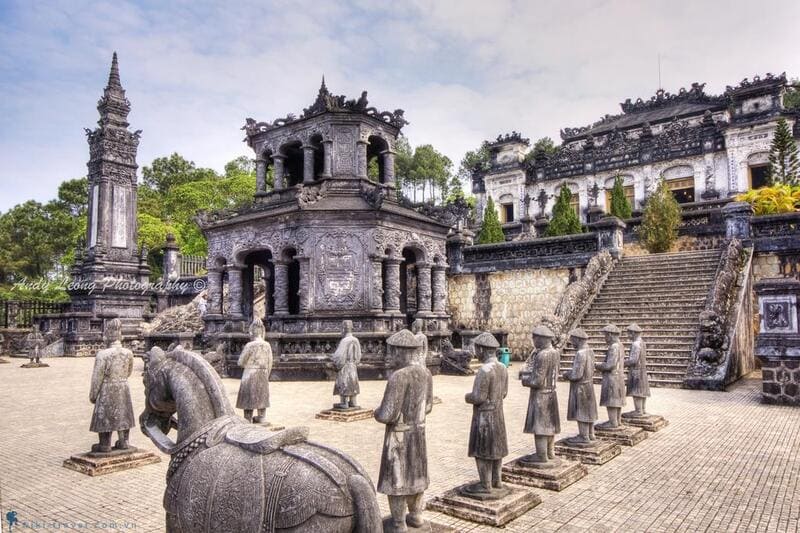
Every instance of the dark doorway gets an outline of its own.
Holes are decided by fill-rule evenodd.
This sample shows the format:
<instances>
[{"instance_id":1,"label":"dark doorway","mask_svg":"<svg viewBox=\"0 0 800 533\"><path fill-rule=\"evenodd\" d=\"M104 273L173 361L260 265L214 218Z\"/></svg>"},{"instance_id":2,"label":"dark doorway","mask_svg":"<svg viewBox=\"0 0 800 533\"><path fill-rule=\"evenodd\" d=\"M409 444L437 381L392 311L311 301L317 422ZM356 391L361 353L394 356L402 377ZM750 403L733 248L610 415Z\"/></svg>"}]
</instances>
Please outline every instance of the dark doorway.
<instances>
[{"instance_id":1,"label":"dark doorway","mask_svg":"<svg viewBox=\"0 0 800 533\"><path fill-rule=\"evenodd\" d=\"M764 164L765 165L751 166L750 169L750 189L759 189L770 185L769 174L770 165Z\"/></svg>"},{"instance_id":2,"label":"dark doorway","mask_svg":"<svg viewBox=\"0 0 800 533\"><path fill-rule=\"evenodd\" d=\"M412 249L403 249L403 260L400 266L400 311L405 314L409 325L413 319L414 314L417 312L417 290L416 255Z\"/></svg>"},{"instance_id":3,"label":"dark doorway","mask_svg":"<svg viewBox=\"0 0 800 533\"><path fill-rule=\"evenodd\" d=\"M259 250L250 253L244 258L245 268L242 277L242 301L243 315L249 322L261 313L256 313L256 305L262 305L265 319L274 312L274 289L273 276L274 268L271 261L273 255L267 250Z\"/></svg>"}]
</instances>

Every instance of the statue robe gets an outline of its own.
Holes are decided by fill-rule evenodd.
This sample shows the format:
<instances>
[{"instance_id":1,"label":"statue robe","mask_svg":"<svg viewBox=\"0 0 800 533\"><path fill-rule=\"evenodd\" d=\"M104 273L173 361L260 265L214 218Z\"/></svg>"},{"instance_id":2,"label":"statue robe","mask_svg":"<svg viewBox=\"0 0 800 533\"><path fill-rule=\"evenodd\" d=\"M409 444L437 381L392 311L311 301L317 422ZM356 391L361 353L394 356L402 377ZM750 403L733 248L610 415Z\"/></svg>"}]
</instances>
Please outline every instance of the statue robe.
<instances>
[{"instance_id":1,"label":"statue robe","mask_svg":"<svg viewBox=\"0 0 800 533\"><path fill-rule=\"evenodd\" d=\"M429 347L428 344L428 338L424 333L420 332L414 335L422 344L421 348L415 357L415 362L427 368L427 360Z\"/></svg>"},{"instance_id":2,"label":"statue robe","mask_svg":"<svg viewBox=\"0 0 800 533\"><path fill-rule=\"evenodd\" d=\"M360 389L357 370L357 366L361 360L361 349L359 340L350 334L342 338L337 348L332 357L335 366L338 371L333 392L335 395L352 396L360 393Z\"/></svg>"},{"instance_id":3,"label":"statue robe","mask_svg":"<svg viewBox=\"0 0 800 533\"><path fill-rule=\"evenodd\" d=\"M272 351L269 343L261 339L256 339L246 344L238 360L238 365L244 369L238 394L236 408L248 410L269 408L269 378L273 362Z\"/></svg>"},{"instance_id":4,"label":"statue robe","mask_svg":"<svg viewBox=\"0 0 800 533\"><path fill-rule=\"evenodd\" d=\"M576 352L572 368L567 374L567 378L570 382L567 420L590 423L597 420L597 405L593 385L594 361L594 352L590 347Z\"/></svg>"},{"instance_id":5,"label":"statue robe","mask_svg":"<svg viewBox=\"0 0 800 533\"><path fill-rule=\"evenodd\" d=\"M624 364L628 369L627 388L626 395L636 397L650 397L650 392L646 361L646 343L640 338L631 344L629 355Z\"/></svg>"},{"instance_id":6,"label":"statue robe","mask_svg":"<svg viewBox=\"0 0 800 533\"><path fill-rule=\"evenodd\" d=\"M133 364L133 354L131 350L122 347L121 343L115 342L109 348L101 350L96 354L91 384L90 400L94 405L93 413L90 424L90 431L100 433L125 430L135 427L135 421L129 386L127 381L132 372Z\"/></svg>"},{"instance_id":7,"label":"statue robe","mask_svg":"<svg viewBox=\"0 0 800 533\"><path fill-rule=\"evenodd\" d=\"M533 352L526 363L526 367L522 371L522 384L531 388L526 419L524 428L524 432L542 436L553 436L561 432L556 385L556 381L560 356L559 350L552 348Z\"/></svg>"},{"instance_id":8,"label":"statue robe","mask_svg":"<svg viewBox=\"0 0 800 533\"><path fill-rule=\"evenodd\" d=\"M466 396L466 402L474 405L469 438L468 456L488 460L498 460L508 455L507 435L503 407L503 401L508 391L508 381L507 368L494 358L489 362L483 364L476 374L472 392Z\"/></svg>"},{"instance_id":9,"label":"statue robe","mask_svg":"<svg viewBox=\"0 0 800 533\"><path fill-rule=\"evenodd\" d=\"M377 491L384 494L394 496L420 494L429 486L425 429L426 414L432 410L432 377L429 371L417 364L411 364L394 371L387 381L383 399L374 416L377 421L386 424Z\"/></svg>"},{"instance_id":10,"label":"statue robe","mask_svg":"<svg viewBox=\"0 0 800 533\"><path fill-rule=\"evenodd\" d=\"M608 348L605 360L597 365L602 374L602 379L600 405L608 407L623 407L625 404L625 381L624 368L623 347L619 342L611 344Z\"/></svg>"}]
</instances>

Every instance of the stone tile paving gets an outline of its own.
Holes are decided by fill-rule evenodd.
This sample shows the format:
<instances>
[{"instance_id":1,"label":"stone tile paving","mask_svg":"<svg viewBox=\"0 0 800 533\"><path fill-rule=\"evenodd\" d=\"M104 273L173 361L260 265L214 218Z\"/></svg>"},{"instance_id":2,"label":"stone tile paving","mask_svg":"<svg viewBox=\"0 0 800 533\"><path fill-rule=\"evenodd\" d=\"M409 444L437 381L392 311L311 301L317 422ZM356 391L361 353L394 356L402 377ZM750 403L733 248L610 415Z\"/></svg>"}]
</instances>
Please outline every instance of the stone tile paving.
<instances>
[{"instance_id":1,"label":"stone tile paving","mask_svg":"<svg viewBox=\"0 0 800 533\"><path fill-rule=\"evenodd\" d=\"M744 380L726 393L664 389L655 389L648 410L668 417L670 425L604 466L589 466L590 475L559 493L540 490L544 503L504 528L509 532L546 531L799 531L800 516L800 409L759 403L759 381ZM96 437L87 431L92 409L87 399L92 359L48 359L51 368L20 369L21 359L14 359L12 364L0 366L0 517L15 510L21 526L127 530L134 531L163 531L162 497L168 461L134 470L93 478L62 468L61 462L71 454L87 450ZM355 457L377 478L384 426L368 420L346 424L313 419L316 413L332 404L332 383L275 382L272 387L271 420L284 425L309 425L313 439L339 447ZM473 463L465 457L471 412L462 397L471 387L471 378L436 376L433 389L444 402L436 406L427 424L431 481L429 497L476 477ZM512 380L506 411L511 458L531 450L532 438L522 433L528 391ZM383 382L362 382L361 406L374 407L382 396ZM465 532L493 530L433 512L427 516ZM143 388L139 375L142 361L138 361L131 383L136 413L143 408ZM137 428L132 435L133 444L142 448L155 449ZM235 402L238 380L224 380L230 399ZM562 414L565 419L567 384L559 384ZM564 434L577 432L576 424L563 421ZM380 494L381 507L388 513L386 498ZM517 365L510 372L516 378Z\"/></svg>"}]
</instances>

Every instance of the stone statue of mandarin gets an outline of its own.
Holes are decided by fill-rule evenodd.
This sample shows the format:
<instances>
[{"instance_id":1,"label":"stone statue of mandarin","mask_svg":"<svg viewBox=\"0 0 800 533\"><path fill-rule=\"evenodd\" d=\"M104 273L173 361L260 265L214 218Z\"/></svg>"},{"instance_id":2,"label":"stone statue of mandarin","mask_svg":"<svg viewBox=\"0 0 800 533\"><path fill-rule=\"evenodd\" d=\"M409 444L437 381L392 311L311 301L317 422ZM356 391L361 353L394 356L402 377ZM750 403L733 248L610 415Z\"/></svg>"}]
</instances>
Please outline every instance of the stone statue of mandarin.
<instances>
[{"instance_id":1,"label":"stone statue of mandarin","mask_svg":"<svg viewBox=\"0 0 800 533\"><path fill-rule=\"evenodd\" d=\"M391 362L395 369L388 379L382 401L374 415L377 421L386 425L377 490L388 496L392 518L391 525L394 531L407 531L407 526L422 527L425 523L422 517L424 492L429 485L425 428L425 416L432 411L432 376L424 367L414 363L413 359L421 347L420 342L411 331L404 329L392 335L387 341Z\"/></svg>"},{"instance_id":2,"label":"stone statue of mandarin","mask_svg":"<svg viewBox=\"0 0 800 533\"><path fill-rule=\"evenodd\" d=\"M608 347L605 360L595 365L596 369L602 373L602 379L600 405L606 407L608 414L608 421L597 427L610 428L618 428L621 424L621 411L625 404L624 369L624 362L623 347L620 341L620 330L615 325L609 324L602 329Z\"/></svg>"},{"instance_id":3,"label":"stone statue of mandarin","mask_svg":"<svg viewBox=\"0 0 800 533\"><path fill-rule=\"evenodd\" d=\"M340 396L341 403L333 405L335 409L358 409L357 398L360 391L357 367L361 360L362 355L360 343L357 338L352 335L353 325L352 320L344 320L342 324L343 336L337 348L332 357L334 365L338 372L336 379L333 393Z\"/></svg>"},{"instance_id":4,"label":"stone statue of mandarin","mask_svg":"<svg viewBox=\"0 0 800 533\"><path fill-rule=\"evenodd\" d=\"M244 410L244 417L249 421L257 423L266 422L266 409L269 405L269 378L273 362L272 350L270 344L264 340L265 330L263 323L260 319L255 319L250 326L251 341L246 344L243 349L238 361L238 366L244 369L238 394L236 407ZM259 413L253 418L254 409Z\"/></svg>"},{"instance_id":5,"label":"stone statue of mandarin","mask_svg":"<svg viewBox=\"0 0 800 533\"><path fill-rule=\"evenodd\" d=\"M472 392L466 394L465 401L474 406L469 437L468 456L475 458L480 482L466 486L462 490L467 495L490 495L503 488L501 477L502 460L508 453L506 426L504 420L503 401L508 391L508 379L506 367L497 360L496 353L499 343L492 334L485 332L477 336L473 342L478 356L482 364L475 377Z\"/></svg>"},{"instance_id":6,"label":"stone statue of mandarin","mask_svg":"<svg viewBox=\"0 0 800 533\"><path fill-rule=\"evenodd\" d=\"M113 319L106 323L105 337L109 347L96 353L91 381L90 402L95 404L89 430L99 434L99 443L92 445L92 453L107 453L112 451L111 442L112 432L118 431L118 439L113 448L119 450L129 450L129 429L136 426L128 381L133 369L133 352L121 345L122 325L120 319Z\"/></svg>"},{"instance_id":7,"label":"stone statue of mandarin","mask_svg":"<svg viewBox=\"0 0 800 533\"><path fill-rule=\"evenodd\" d=\"M45 345L45 339L38 329L35 328L32 332L27 335L25 343L28 351L29 364L40 364L41 352L42 349Z\"/></svg>"},{"instance_id":8,"label":"stone statue of mandarin","mask_svg":"<svg viewBox=\"0 0 800 533\"><path fill-rule=\"evenodd\" d=\"M579 429L579 435L567 439L568 444L589 445L595 440L593 424L597 419L597 405L593 385L594 361L594 351L588 347L588 336L583 329L577 328L569 332L570 343L577 349L573 363L572 369L563 374L563 378L570 381L570 387L567 419L577 421Z\"/></svg>"},{"instance_id":9,"label":"stone statue of mandarin","mask_svg":"<svg viewBox=\"0 0 800 533\"><path fill-rule=\"evenodd\" d=\"M630 324L627 329L631 340L631 344L628 357L623 364L628 370L628 374L626 391L626 395L633 397L635 411L633 412L637 416L642 416L646 415L645 405L646 399L650 394L646 360L646 344L642 338L642 329L636 324Z\"/></svg>"},{"instance_id":10,"label":"stone statue of mandarin","mask_svg":"<svg viewBox=\"0 0 800 533\"><path fill-rule=\"evenodd\" d=\"M555 459L554 446L554 436L561 432L556 385L561 352L552 346L555 335L547 326L539 325L532 330L534 350L529 357L522 372L522 385L530 388L528 408L524 429L525 433L534 434L535 446L535 454L524 457L521 462L546 465Z\"/></svg>"},{"instance_id":11,"label":"stone statue of mandarin","mask_svg":"<svg viewBox=\"0 0 800 533\"><path fill-rule=\"evenodd\" d=\"M421 343L421 347L415 358L417 363L427 368L428 344L428 339L423 331L424 321L421 319L415 319L412 324L412 332Z\"/></svg>"}]
</instances>

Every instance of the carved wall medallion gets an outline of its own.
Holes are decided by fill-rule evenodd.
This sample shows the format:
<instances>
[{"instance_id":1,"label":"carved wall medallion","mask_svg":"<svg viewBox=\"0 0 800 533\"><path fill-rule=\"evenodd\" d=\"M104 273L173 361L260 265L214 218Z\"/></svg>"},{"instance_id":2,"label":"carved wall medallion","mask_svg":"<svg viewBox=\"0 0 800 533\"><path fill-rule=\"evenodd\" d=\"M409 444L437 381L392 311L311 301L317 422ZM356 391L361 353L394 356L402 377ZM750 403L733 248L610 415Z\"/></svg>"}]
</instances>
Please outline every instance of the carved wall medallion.
<instances>
[{"instance_id":1,"label":"carved wall medallion","mask_svg":"<svg viewBox=\"0 0 800 533\"><path fill-rule=\"evenodd\" d=\"M364 245L356 234L342 231L322 234L317 241L315 262L316 284L316 295L315 304L318 309L340 309L346 306L363 307L365 254Z\"/></svg>"}]
</instances>

